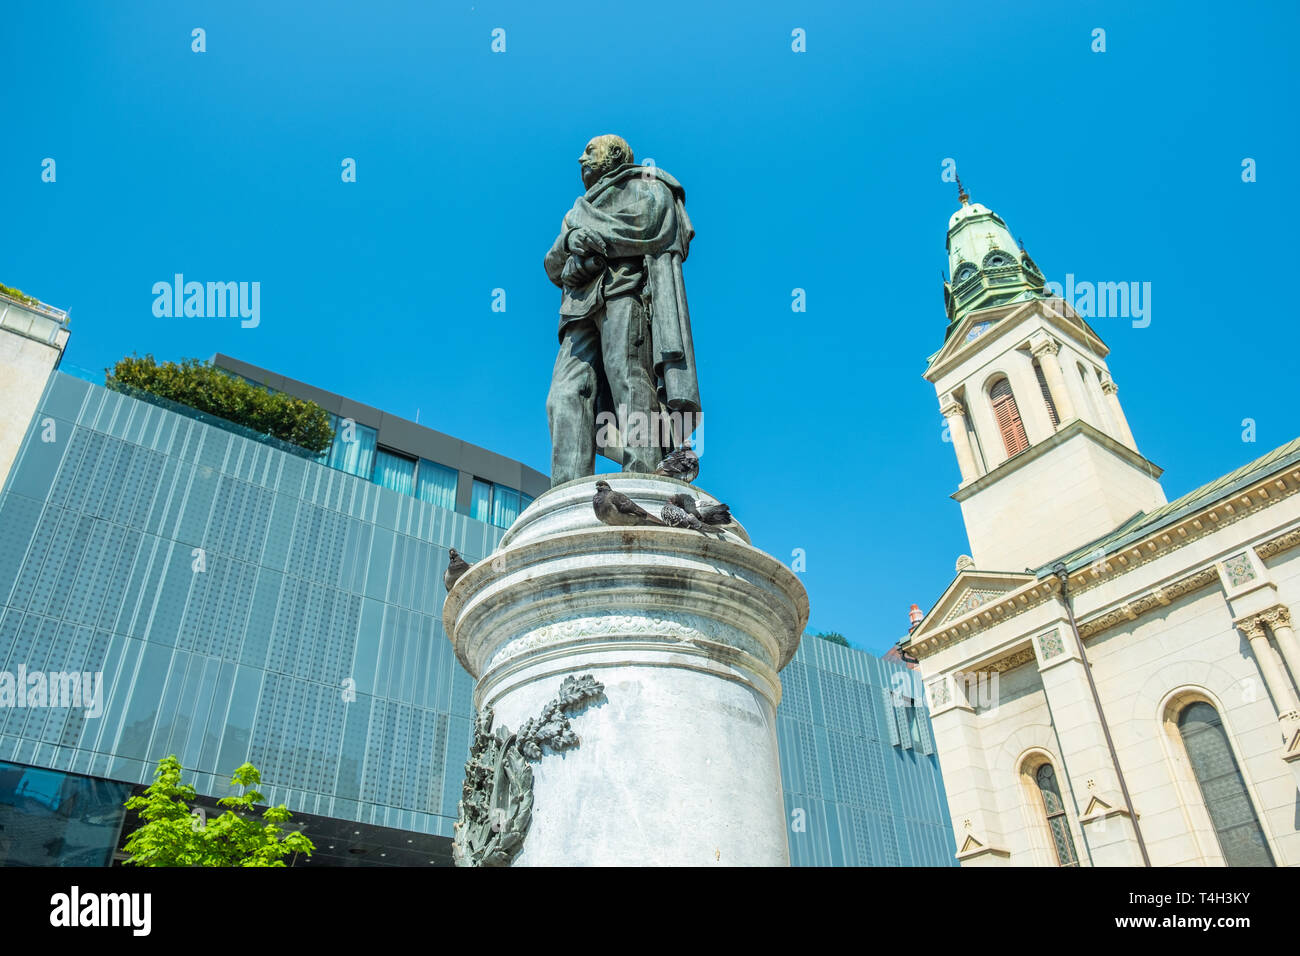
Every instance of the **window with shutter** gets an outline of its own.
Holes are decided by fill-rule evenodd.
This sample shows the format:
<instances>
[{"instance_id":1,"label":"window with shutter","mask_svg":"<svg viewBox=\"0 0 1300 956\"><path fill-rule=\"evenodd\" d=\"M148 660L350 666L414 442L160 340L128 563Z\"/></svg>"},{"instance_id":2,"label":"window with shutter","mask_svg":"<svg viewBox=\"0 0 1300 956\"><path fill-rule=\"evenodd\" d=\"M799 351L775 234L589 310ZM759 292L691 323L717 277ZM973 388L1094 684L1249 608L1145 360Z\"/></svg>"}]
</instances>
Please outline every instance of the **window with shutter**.
<instances>
[{"instance_id":1,"label":"window with shutter","mask_svg":"<svg viewBox=\"0 0 1300 956\"><path fill-rule=\"evenodd\" d=\"M1007 379L1001 378L990 388L990 397L995 418L1009 458L1027 449L1029 445L1017 404Z\"/></svg>"},{"instance_id":2,"label":"window with shutter","mask_svg":"<svg viewBox=\"0 0 1300 956\"><path fill-rule=\"evenodd\" d=\"M1033 366L1040 389L1049 414L1051 422L1054 428L1060 425L1059 417L1041 366L1036 358L1033 363Z\"/></svg>"}]
</instances>

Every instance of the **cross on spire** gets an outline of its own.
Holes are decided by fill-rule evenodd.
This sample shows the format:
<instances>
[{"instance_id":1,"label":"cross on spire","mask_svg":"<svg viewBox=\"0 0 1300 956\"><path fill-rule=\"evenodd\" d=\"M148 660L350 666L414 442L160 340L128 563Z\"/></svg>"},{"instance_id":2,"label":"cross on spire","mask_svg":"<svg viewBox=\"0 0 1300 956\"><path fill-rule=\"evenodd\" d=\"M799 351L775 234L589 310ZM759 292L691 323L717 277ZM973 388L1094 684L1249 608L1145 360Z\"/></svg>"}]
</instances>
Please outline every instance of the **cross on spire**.
<instances>
[{"instance_id":1,"label":"cross on spire","mask_svg":"<svg viewBox=\"0 0 1300 956\"><path fill-rule=\"evenodd\" d=\"M959 199L963 206L967 205L970 199L969 195L961 183L960 176L956 174L956 182L959 192Z\"/></svg>"}]
</instances>

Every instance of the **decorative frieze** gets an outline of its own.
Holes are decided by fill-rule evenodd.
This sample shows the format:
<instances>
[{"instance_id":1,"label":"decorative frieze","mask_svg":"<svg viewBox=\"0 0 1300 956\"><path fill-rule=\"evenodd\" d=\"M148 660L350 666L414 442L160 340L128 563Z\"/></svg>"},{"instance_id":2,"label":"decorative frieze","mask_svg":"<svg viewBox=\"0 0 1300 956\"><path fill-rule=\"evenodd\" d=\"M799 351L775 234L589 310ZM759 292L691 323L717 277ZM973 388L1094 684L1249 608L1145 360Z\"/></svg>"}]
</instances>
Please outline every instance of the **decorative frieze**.
<instances>
[{"instance_id":1,"label":"decorative frieze","mask_svg":"<svg viewBox=\"0 0 1300 956\"><path fill-rule=\"evenodd\" d=\"M1179 580L1159 586L1119 606L1079 623L1079 630L1082 637L1087 638L1111 628L1118 624L1133 621L1150 610L1167 605L1172 601L1211 585L1218 579L1218 571L1213 565L1199 570Z\"/></svg>"},{"instance_id":2,"label":"decorative frieze","mask_svg":"<svg viewBox=\"0 0 1300 956\"><path fill-rule=\"evenodd\" d=\"M1300 528L1290 530L1255 547L1256 554L1263 560L1300 545Z\"/></svg>"},{"instance_id":3,"label":"decorative frieze","mask_svg":"<svg viewBox=\"0 0 1300 956\"><path fill-rule=\"evenodd\" d=\"M1035 660L1035 655L1032 646L1026 646L980 666L974 670L978 673L988 673L993 672L1002 673L1031 662Z\"/></svg>"}]
</instances>

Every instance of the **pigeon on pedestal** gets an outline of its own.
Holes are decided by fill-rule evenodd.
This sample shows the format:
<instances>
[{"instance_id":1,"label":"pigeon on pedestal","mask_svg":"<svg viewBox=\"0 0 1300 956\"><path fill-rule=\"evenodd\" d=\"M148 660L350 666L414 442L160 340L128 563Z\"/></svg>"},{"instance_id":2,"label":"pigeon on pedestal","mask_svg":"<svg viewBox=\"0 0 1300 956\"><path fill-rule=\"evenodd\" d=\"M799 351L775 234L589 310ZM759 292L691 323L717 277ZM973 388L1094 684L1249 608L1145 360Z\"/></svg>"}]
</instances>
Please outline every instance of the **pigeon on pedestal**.
<instances>
[{"instance_id":1,"label":"pigeon on pedestal","mask_svg":"<svg viewBox=\"0 0 1300 956\"><path fill-rule=\"evenodd\" d=\"M655 474L677 478L688 483L692 483L699 474L699 461L698 457L689 446L684 446L673 451L658 464Z\"/></svg>"},{"instance_id":2,"label":"pigeon on pedestal","mask_svg":"<svg viewBox=\"0 0 1300 956\"><path fill-rule=\"evenodd\" d=\"M447 593L451 591L457 581L471 567L454 548L449 550L450 561L444 573L444 582Z\"/></svg>"},{"instance_id":3,"label":"pigeon on pedestal","mask_svg":"<svg viewBox=\"0 0 1300 956\"><path fill-rule=\"evenodd\" d=\"M662 507L661 516L665 524L672 527L684 528L697 531L703 534L722 533L722 529L716 529L704 523L700 518L684 509L676 499L690 497L683 495L675 495Z\"/></svg>"},{"instance_id":4,"label":"pigeon on pedestal","mask_svg":"<svg viewBox=\"0 0 1300 956\"><path fill-rule=\"evenodd\" d=\"M596 482L597 492L593 498L593 508L597 518L605 524L617 526L662 525L662 521L638 505L625 495L612 489L606 480Z\"/></svg>"},{"instance_id":5,"label":"pigeon on pedestal","mask_svg":"<svg viewBox=\"0 0 1300 956\"><path fill-rule=\"evenodd\" d=\"M697 506L696 500L691 496L680 492L670 497L669 501L687 513L707 525L718 526L729 524L733 521L728 505L724 503L709 505Z\"/></svg>"}]
</instances>

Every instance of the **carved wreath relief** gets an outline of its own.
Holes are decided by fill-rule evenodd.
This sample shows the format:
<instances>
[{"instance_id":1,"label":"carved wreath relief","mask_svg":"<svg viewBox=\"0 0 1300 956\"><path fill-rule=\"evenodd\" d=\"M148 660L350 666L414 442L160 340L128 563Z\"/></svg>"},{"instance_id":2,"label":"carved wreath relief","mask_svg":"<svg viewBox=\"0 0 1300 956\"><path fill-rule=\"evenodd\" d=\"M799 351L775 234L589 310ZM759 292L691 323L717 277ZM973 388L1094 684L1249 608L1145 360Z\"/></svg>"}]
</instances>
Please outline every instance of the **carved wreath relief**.
<instances>
[{"instance_id":1,"label":"carved wreath relief","mask_svg":"<svg viewBox=\"0 0 1300 956\"><path fill-rule=\"evenodd\" d=\"M520 849L530 824L533 804L533 771L527 760L541 760L544 745L555 752L578 746L580 740L572 730L568 714L603 694L605 686L588 674L581 677L567 676L562 683L558 695L545 706L539 718L530 718L515 735L503 726L492 730L493 712L490 707L477 714L454 837L452 858L457 866L508 866Z\"/></svg>"}]
</instances>

